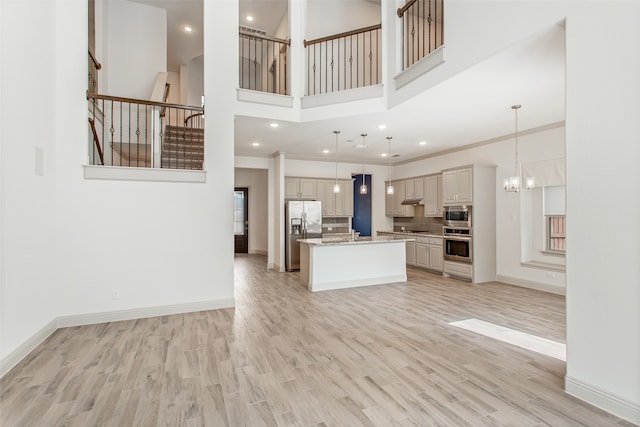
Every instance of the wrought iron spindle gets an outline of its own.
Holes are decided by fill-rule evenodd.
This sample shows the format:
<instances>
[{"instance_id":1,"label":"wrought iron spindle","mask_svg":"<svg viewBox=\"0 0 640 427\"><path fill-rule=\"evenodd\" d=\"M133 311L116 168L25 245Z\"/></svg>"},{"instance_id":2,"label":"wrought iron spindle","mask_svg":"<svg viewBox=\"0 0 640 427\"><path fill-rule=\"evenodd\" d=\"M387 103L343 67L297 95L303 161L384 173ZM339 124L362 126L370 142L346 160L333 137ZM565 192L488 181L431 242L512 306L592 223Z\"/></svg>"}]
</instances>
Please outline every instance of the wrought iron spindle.
<instances>
[{"instance_id":1,"label":"wrought iron spindle","mask_svg":"<svg viewBox=\"0 0 640 427\"><path fill-rule=\"evenodd\" d=\"M402 50L403 54L403 66L405 69L411 66L437 49L443 44L443 0L408 0L405 5L397 10L398 17L402 19L403 29L404 34L403 39L405 45Z\"/></svg>"}]
</instances>

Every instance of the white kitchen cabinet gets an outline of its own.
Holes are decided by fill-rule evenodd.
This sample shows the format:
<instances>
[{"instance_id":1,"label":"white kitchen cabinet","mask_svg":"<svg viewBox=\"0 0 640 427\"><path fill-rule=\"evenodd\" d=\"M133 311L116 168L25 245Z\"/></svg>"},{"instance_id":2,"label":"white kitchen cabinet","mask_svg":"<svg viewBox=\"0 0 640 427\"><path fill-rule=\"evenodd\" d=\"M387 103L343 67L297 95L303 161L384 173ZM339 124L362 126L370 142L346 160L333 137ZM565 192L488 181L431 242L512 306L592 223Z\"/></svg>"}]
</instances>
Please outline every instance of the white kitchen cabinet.
<instances>
[{"instance_id":1,"label":"white kitchen cabinet","mask_svg":"<svg viewBox=\"0 0 640 427\"><path fill-rule=\"evenodd\" d=\"M472 264L468 263L464 263L448 261L444 261L444 274L456 277L465 279L472 280L473 274Z\"/></svg>"},{"instance_id":2,"label":"white kitchen cabinet","mask_svg":"<svg viewBox=\"0 0 640 427\"><path fill-rule=\"evenodd\" d=\"M337 217L353 216L353 182L350 180L337 180L341 190L340 193L334 193L333 188L335 183L335 179L316 179L317 200L322 201L322 212L323 216L339 216Z\"/></svg>"},{"instance_id":3,"label":"white kitchen cabinet","mask_svg":"<svg viewBox=\"0 0 640 427\"><path fill-rule=\"evenodd\" d=\"M415 250L416 246L415 241L406 241L406 264L411 266L415 266L416 264L416 254Z\"/></svg>"},{"instance_id":4,"label":"white kitchen cabinet","mask_svg":"<svg viewBox=\"0 0 640 427\"><path fill-rule=\"evenodd\" d=\"M317 191L317 180L314 178L303 178L285 177L285 198L288 199L311 200L315 200L318 198Z\"/></svg>"},{"instance_id":5,"label":"white kitchen cabinet","mask_svg":"<svg viewBox=\"0 0 640 427\"><path fill-rule=\"evenodd\" d=\"M451 170L443 172L443 190L444 188L443 204L448 205L463 204L472 202L473 176L472 168L463 168L461 169Z\"/></svg>"},{"instance_id":6,"label":"white kitchen cabinet","mask_svg":"<svg viewBox=\"0 0 640 427\"><path fill-rule=\"evenodd\" d=\"M425 181L423 177L418 178L414 178L405 180L405 193L406 199L420 199L425 197Z\"/></svg>"},{"instance_id":7,"label":"white kitchen cabinet","mask_svg":"<svg viewBox=\"0 0 640 427\"><path fill-rule=\"evenodd\" d=\"M428 237L420 237L416 236L415 251L416 256L415 261L415 266L423 268L429 268L429 263L430 253L429 248Z\"/></svg>"},{"instance_id":8,"label":"white kitchen cabinet","mask_svg":"<svg viewBox=\"0 0 640 427\"><path fill-rule=\"evenodd\" d=\"M442 272L444 259L443 258L443 239L440 237L429 237L429 263L428 268L435 271Z\"/></svg>"},{"instance_id":9,"label":"white kitchen cabinet","mask_svg":"<svg viewBox=\"0 0 640 427\"><path fill-rule=\"evenodd\" d=\"M322 217L334 215L335 207L335 198L333 192L333 181L319 179L316 183L317 196L317 200L321 201L322 205Z\"/></svg>"},{"instance_id":10,"label":"white kitchen cabinet","mask_svg":"<svg viewBox=\"0 0 640 427\"><path fill-rule=\"evenodd\" d=\"M427 217L442 217L442 175L437 175L429 176L424 179L425 196L424 197L425 201L424 216Z\"/></svg>"},{"instance_id":11,"label":"white kitchen cabinet","mask_svg":"<svg viewBox=\"0 0 640 427\"><path fill-rule=\"evenodd\" d=\"M414 213L414 207L409 205L402 205L403 201L409 198L406 193L407 182L404 180L391 181L394 188L394 194L390 195L386 193L386 185L389 183L385 183L385 216L402 217L413 217ZM413 186L413 180L410 180Z\"/></svg>"},{"instance_id":12,"label":"white kitchen cabinet","mask_svg":"<svg viewBox=\"0 0 640 427\"><path fill-rule=\"evenodd\" d=\"M416 236L415 249L415 266L439 272L443 272L443 252L442 239L441 237L423 236Z\"/></svg>"}]
</instances>

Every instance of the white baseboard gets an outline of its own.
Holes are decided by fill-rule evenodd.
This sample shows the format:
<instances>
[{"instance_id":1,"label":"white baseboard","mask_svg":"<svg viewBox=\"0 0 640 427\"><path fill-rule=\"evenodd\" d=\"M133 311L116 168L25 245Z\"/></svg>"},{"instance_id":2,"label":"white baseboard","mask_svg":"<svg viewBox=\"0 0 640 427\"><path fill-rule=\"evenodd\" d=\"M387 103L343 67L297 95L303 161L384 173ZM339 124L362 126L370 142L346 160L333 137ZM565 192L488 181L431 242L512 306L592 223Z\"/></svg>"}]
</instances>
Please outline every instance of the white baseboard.
<instances>
[{"instance_id":1,"label":"white baseboard","mask_svg":"<svg viewBox=\"0 0 640 427\"><path fill-rule=\"evenodd\" d=\"M635 424L640 425L640 405L610 394L597 388L581 382L575 379L565 376L565 389L567 393L590 404L628 421Z\"/></svg>"},{"instance_id":2,"label":"white baseboard","mask_svg":"<svg viewBox=\"0 0 640 427\"><path fill-rule=\"evenodd\" d=\"M265 250L249 250L249 254L263 255L265 256L267 255L267 251Z\"/></svg>"},{"instance_id":3,"label":"white baseboard","mask_svg":"<svg viewBox=\"0 0 640 427\"><path fill-rule=\"evenodd\" d=\"M42 328L7 356L0 361L0 379L7 373L48 337L57 330L57 319L54 319Z\"/></svg>"},{"instance_id":4,"label":"white baseboard","mask_svg":"<svg viewBox=\"0 0 640 427\"><path fill-rule=\"evenodd\" d=\"M497 281L513 285L546 292L555 294L560 295L566 295L566 289L561 286L555 285L539 282L508 276L498 274L496 278Z\"/></svg>"},{"instance_id":5,"label":"white baseboard","mask_svg":"<svg viewBox=\"0 0 640 427\"><path fill-rule=\"evenodd\" d=\"M114 311L67 316L58 317L58 328L70 327L112 322L152 317L186 313L234 307L236 302L232 297L224 299L187 303L162 306L148 307Z\"/></svg>"},{"instance_id":6,"label":"white baseboard","mask_svg":"<svg viewBox=\"0 0 640 427\"><path fill-rule=\"evenodd\" d=\"M50 322L11 353L0 361L0 379L48 337L59 328L79 326L160 316L235 307L235 298L224 298L224 299L151 307L139 308L106 312L57 317Z\"/></svg>"}]
</instances>

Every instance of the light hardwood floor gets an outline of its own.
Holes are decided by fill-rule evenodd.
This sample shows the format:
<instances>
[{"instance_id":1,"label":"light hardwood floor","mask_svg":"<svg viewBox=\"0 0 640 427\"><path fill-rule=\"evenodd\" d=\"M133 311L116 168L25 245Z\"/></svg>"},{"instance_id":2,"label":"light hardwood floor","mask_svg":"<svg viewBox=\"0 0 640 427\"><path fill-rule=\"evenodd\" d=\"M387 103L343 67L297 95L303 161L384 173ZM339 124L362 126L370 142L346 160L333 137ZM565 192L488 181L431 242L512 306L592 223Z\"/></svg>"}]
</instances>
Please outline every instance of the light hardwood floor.
<instances>
[{"instance_id":1,"label":"light hardwood floor","mask_svg":"<svg viewBox=\"0 0 640 427\"><path fill-rule=\"evenodd\" d=\"M237 256L236 261L236 308L60 329L0 381L0 425L5 426L367 426L495 426L587 426L632 425L563 393L564 362L448 325L451 321L476 318L558 341L565 341L564 297L495 283L474 285L410 268L408 285L396 284L311 294L298 284L298 273L267 272L264 256Z\"/></svg>"}]
</instances>

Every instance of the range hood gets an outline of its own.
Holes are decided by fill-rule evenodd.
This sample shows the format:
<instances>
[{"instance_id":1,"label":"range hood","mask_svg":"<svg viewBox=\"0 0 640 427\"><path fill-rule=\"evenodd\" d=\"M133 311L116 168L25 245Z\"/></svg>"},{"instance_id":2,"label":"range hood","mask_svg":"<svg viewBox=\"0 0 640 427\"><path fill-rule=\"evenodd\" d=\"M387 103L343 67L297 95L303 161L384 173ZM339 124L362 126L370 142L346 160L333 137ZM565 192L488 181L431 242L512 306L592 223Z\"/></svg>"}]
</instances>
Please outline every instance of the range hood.
<instances>
[{"instance_id":1,"label":"range hood","mask_svg":"<svg viewBox=\"0 0 640 427\"><path fill-rule=\"evenodd\" d=\"M401 202L401 205L424 205L425 203L424 199L422 198L417 198L413 199L407 199Z\"/></svg>"}]
</instances>

